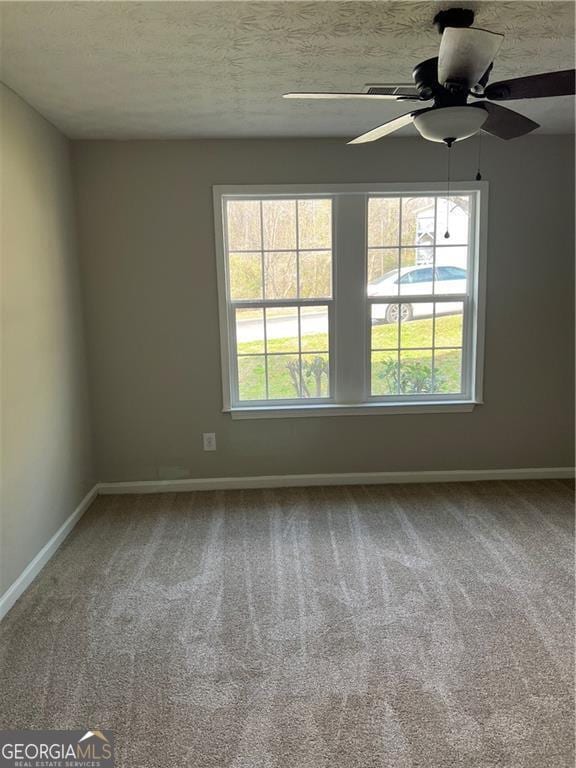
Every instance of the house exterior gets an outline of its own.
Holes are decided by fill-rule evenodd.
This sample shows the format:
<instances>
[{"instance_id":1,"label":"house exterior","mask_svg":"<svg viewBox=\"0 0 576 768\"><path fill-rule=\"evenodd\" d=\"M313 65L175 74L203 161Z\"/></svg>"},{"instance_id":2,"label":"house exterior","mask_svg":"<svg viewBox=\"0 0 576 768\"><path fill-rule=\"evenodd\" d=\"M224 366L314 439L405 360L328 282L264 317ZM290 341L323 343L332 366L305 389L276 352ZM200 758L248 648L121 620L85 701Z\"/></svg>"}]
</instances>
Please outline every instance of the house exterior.
<instances>
[{"instance_id":1,"label":"house exterior","mask_svg":"<svg viewBox=\"0 0 576 768\"><path fill-rule=\"evenodd\" d=\"M436 240L436 266L455 266L466 268L467 258L467 247L458 244L466 242L468 235L469 219L467 201L465 205L457 198L440 198L436 198L436 204L428 202L416 215L417 238L416 259L416 265L431 265L435 256L433 250L435 231L437 229ZM443 238L447 227L450 234L449 238Z\"/></svg>"}]
</instances>

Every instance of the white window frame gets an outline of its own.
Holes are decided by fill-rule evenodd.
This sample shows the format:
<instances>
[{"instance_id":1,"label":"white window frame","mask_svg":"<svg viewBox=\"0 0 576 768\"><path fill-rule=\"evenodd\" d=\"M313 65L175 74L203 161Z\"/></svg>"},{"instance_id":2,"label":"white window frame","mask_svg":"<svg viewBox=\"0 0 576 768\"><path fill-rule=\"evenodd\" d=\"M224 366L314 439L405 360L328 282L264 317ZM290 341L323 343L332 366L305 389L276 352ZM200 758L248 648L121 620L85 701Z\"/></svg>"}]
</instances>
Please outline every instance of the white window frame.
<instances>
[{"instance_id":1,"label":"white window frame","mask_svg":"<svg viewBox=\"0 0 576 768\"><path fill-rule=\"evenodd\" d=\"M430 394L424 399L415 399L413 395L370 396L370 303L392 303L379 296L369 297L366 290L367 201L370 196L445 196L447 191L445 183L327 184L279 185L219 185L213 187L223 394L223 411L231 413L233 418L271 418L340 415L467 412L482 403L485 313L488 183L484 181L452 183L449 195L473 194L473 213L470 217L468 290L466 295L446 295L444 301L468 301L468 311L464 311L463 346L463 391L460 395ZM278 306L329 305L330 398L253 401L248 405L237 401L234 309L243 303L229 300L229 281L226 248L226 200L231 199L259 199L263 197L280 198L333 197L333 264L332 299L304 300L277 300ZM400 302L429 301L428 297L401 295Z\"/></svg>"}]
</instances>

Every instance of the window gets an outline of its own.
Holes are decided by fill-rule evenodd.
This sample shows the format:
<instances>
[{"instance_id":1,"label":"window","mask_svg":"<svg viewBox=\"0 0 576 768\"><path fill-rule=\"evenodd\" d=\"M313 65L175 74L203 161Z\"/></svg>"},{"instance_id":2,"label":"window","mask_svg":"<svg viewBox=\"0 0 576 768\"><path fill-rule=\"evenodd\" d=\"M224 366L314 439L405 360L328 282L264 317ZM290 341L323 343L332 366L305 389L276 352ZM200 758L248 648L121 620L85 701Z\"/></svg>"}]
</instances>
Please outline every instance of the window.
<instances>
[{"instance_id":1,"label":"window","mask_svg":"<svg viewBox=\"0 0 576 768\"><path fill-rule=\"evenodd\" d=\"M485 224L486 183L458 185L447 198L441 187L335 185L323 187L215 187L214 192L216 221L224 397L224 408L238 417L425 410L469 410L481 400L484 258L481 245Z\"/></svg>"}]
</instances>

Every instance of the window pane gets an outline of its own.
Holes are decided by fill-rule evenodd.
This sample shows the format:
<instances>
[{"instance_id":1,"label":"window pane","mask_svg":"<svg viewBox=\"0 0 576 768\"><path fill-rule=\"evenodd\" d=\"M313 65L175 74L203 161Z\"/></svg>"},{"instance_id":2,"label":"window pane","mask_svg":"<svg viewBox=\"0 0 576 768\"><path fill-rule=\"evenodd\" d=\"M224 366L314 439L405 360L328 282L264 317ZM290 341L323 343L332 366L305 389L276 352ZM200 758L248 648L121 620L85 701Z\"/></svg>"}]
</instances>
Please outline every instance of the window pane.
<instances>
[{"instance_id":1,"label":"window pane","mask_svg":"<svg viewBox=\"0 0 576 768\"><path fill-rule=\"evenodd\" d=\"M465 244L468 242L469 222L470 196L466 195L455 195L449 197L449 206L447 197L441 197L437 198L437 210L436 241L439 245L458 244ZM445 234L448 229L450 237L445 239Z\"/></svg>"},{"instance_id":2,"label":"window pane","mask_svg":"<svg viewBox=\"0 0 576 768\"><path fill-rule=\"evenodd\" d=\"M329 351L329 329L328 308L323 306L300 308L301 351L319 352Z\"/></svg>"},{"instance_id":3,"label":"window pane","mask_svg":"<svg viewBox=\"0 0 576 768\"><path fill-rule=\"evenodd\" d=\"M414 319L426 318L432 316L434 312L434 306L433 302L420 302L408 303L406 302L401 305L402 317L402 321L405 323L409 322Z\"/></svg>"},{"instance_id":4,"label":"window pane","mask_svg":"<svg viewBox=\"0 0 576 768\"><path fill-rule=\"evenodd\" d=\"M265 371L265 360L264 356L238 357L238 374L239 396L239 400L262 400L266 399Z\"/></svg>"},{"instance_id":5,"label":"window pane","mask_svg":"<svg viewBox=\"0 0 576 768\"><path fill-rule=\"evenodd\" d=\"M420 348L427 347L431 347L433 342L433 320L432 311L428 317L422 317L420 313L422 305L414 303L413 308L414 314L413 319L401 322L400 341L401 348L412 348L416 347ZM429 308L433 311L433 306Z\"/></svg>"},{"instance_id":6,"label":"window pane","mask_svg":"<svg viewBox=\"0 0 576 768\"><path fill-rule=\"evenodd\" d=\"M463 302L437 302L435 310L436 314L435 319L435 347L457 347L462 346L463 340Z\"/></svg>"},{"instance_id":7,"label":"window pane","mask_svg":"<svg viewBox=\"0 0 576 768\"><path fill-rule=\"evenodd\" d=\"M427 247L415 248L410 248L404 247L401 249L400 256L401 267L404 275L408 273L413 269L418 268L428 267L433 265L433 248L426 246Z\"/></svg>"},{"instance_id":8,"label":"window pane","mask_svg":"<svg viewBox=\"0 0 576 768\"><path fill-rule=\"evenodd\" d=\"M403 322L407 322L412 319L412 305L408 303L391 303L387 304L374 304L372 311L372 319L389 324L397 324L400 318ZM389 333L384 333L385 338L389 336Z\"/></svg>"},{"instance_id":9,"label":"window pane","mask_svg":"<svg viewBox=\"0 0 576 768\"><path fill-rule=\"evenodd\" d=\"M454 350L438 350L435 352L434 379L435 393L460 393L462 389L462 349Z\"/></svg>"},{"instance_id":10,"label":"window pane","mask_svg":"<svg viewBox=\"0 0 576 768\"><path fill-rule=\"evenodd\" d=\"M433 392L433 379L432 350L414 350L412 351L401 351L400 356L400 390L401 394L414 395Z\"/></svg>"},{"instance_id":11,"label":"window pane","mask_svg":"<svg viewBox=\"0 0 576 768\"><path fill-rule=\"evenodd\" d=\"M327 199L298 200L298 222L299 248L304 249L332 249L332 201Z\"/></svg>"},{"instance_id":12,"label":"window pane","mask_svg":"<svg viewBox=\"0 0 576 768\"><path fill-rule=\"evenodd\" d=\"M398 347L398 327L399 305L379 304L373 304L371 308L371 349L393 349Z\"/></svg>"},{"instance_id":13,"label":"window pane","mask_svg":"<svg viewBox=\"0 0 576 768\"><path fill-rule=\"evenodd\" d=\"M234 253L230 253L229 259L230 293L232 299L239 300L255 299L262 298L262 262L260 254Z\"/></svg>"},{"instance_id":14,"label":"window pane","mask_svg":"<svg viewBox=\"0 0 576 768\"><path fill-rule=\"evenodd\" d=\"M296 200L265 200L262 202L264 250L296 249Z\"/></svg>"},{"instance_id":15,"label":"window pane","mask_svg":"<svg viewBox=\"0 0 576 768\"><path fill-rule=\"evenodd\" d=\"M434 252L432 247L420 248L378 249L368 252L368 296L424 295L433 293L433 258ZM382 269L385 273L379 277L375 277Z\"/></svg>"},{"instance_id":16,"label":"window pane","mask_svg":"<svg viewBox=\"0 0 576 768\"><path fill-rule=\"evenodd\" d=\"M440 294L465 294L467 289L467 270L468 250L467 246L456 246L452 247L436 247L436 272L435 293Z\"/></svg>"},{"instance_id":17,"label":"window pane","mask_svg":"<svg viewBox=\"0 0 576 768\"><path fill-rule=\"evenodd\" d=\"M302 369L302 396L316 398L325 397L329 397L329 357L327 353L321 354L308 354L302 355L301 361Z\"/></svg>"},{"instance_id":18,"label":"window pane","mask_svg":"<svg viewBox=\"0 0 576 768\"><path fill-rule=\"evenodd\" d=\"M297 297L297 258L296 253L282 252L264 253L265 285L265 295L266 299L285 299Z\"/></svg>"},{"instance_id":19,"label":"window pane","mask_svg":"<svg viewBox=\"0 0 576 768\"><path fill-rule=\"evenodd\" d=\"M299 349L298 336L298 307L279 307L266 309L266 322L267 352L297 352Z\"/></svg>"},{"instance_id":20,"label":"window pane","mask_svg":"<svg viewBox=\"0 0 576 768\"><path fill-rule=\"evenodd\" d=\"M400 253L398 248L384 249L368 249L368 261L367 265L368 285L368 295L383 295L382 291L390 290L386 287L391 285L390 278L392 277L391 273L398 269L400 264ZM397 293L397 286L394 292Z\"/></svg>"},{"instance_id":21,"label":"window pane","mask_svg":"<svg viewBox=\"0 0 576 768\"><path fill-rule=\"evenodd\" d=\"M372 352L371 359L371 394L374 396L379 396L398 394L399 383L398 378L398 355L397 351L391 351L389 352Z\"/></svg>"},{"instance_id":22,"label":"window pane","mask_svg":"<svg viewBox=\"0 0 576 768\"><path fill-rule=\"evenodd\" d=\"M261 250L261 243L260 201L227 201L227 228L228 250Z\"/></svg>"},{"instance_id":23,"label":"window pane","mask_svg":"<svg viewBox=\"0 0 576 768\"><path fill-rule=\"evenodd\" d=\"M398 296L400 289L400 283L401 273L398 269L394 269L381 277L368 284L368 296L383 296L394 297Z\"/></svg>"},{"instance_id":24,"label":"window pane","mask_svg":"<svg viewBox=\"0 0 576 768\"><path fill-rule=\"evenodd\" d=\"M370 198L368 205L368 247L374 247L393 246L399 244L400 200L400 198Z\"/></svg>"},{"instance_id":25,"label":"window pane","mask_svg":"<svg viewBox=\"0 0 576 768\"><path fill-rule=\"evenodd\" d=\"M267 357L268 379L268 394L270 399L277 399L296 398L301 397L300 366L298 355L270 355Z\"/></svg>"},{"instance_id":26,"label":"window pane","mask_svg":"<svg viewBox=\"0 0 576 768\"><path fill-rule=\"evenodd\" d=\"M413 295L420 296L432 294L434 289L434 270L432 265L417 265L402 268L399 280L400 295Z\"/></svg>"},{"instance_id":27,"label":"window pane","mask_svg":"<svg viewBox=\"0 0 576 768\"><path fill-rule=\"evenodd\" d=\"M403 197L402 202L402 245L423 247L433 245L435 241L435 201L434 197Z\"/></svg>"},{"instance_id":28,"label":"window pane","mask_svg":"<svg viewBox=\"0 0 576 768\"><path fill-rule=\"evenodd\" d=\"M238 354L253 354L265 352L264 337L264 314L262 309L236 309L236 334L237 350Z\"/></svg>"},{"instance_id":29,"label":"window pane","mask_svg":"<svg viewBox=\"0 0 576 768\"><path fill-rule=\"evenodd\" d=\"M420 267L425 266L433 266L434 262L434 248L430 246L420 246L414 249L402 249L402 266L405 267L416 266Z\"/></svg>"},{"instance_id":30,"label":"window pane","mask_svg":"<svg viewBox=\"0 0 576 768\"><path fill-rule=\"evenodd\" d=\"M300 298L329 298L332 294L332 257L331 252L300 252L299 257Z\"/></svg>"}]
</instances>

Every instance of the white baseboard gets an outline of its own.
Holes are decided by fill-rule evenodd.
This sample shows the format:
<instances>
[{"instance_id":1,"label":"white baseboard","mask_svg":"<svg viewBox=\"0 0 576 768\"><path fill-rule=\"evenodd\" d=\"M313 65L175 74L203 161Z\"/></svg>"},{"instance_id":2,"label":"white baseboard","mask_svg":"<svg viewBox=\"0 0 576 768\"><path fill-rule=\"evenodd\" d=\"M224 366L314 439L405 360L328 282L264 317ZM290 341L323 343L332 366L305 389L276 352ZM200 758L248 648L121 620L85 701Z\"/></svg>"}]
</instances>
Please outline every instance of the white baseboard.
<instances>
[{"instance_id":1,"label":"white baseboard","mask_svg":"<svg viewBox=\"0 0 576 768\"><path fill-rule=\"evenodd\" d=\"M77 507L53 536L28 565L16 580L0 598L0 621L7 613L54 554L78 522L84 513L89 507L98 493L98 485L95 485L83 499Z\"/></svg>"},{"instance_id":2,"label":"white baseboard","mask_svg":"<svg viewBox=\"0 0 576 768\"><path fill-rule=\"evenodd\" d=\"M400 472L384 472L251 476L123 482L106 482L98 484L98 494L135 494L229 489L248 489L290 487L386 484L397 483L454 482L489 480L556 479L574 478L575 474L574 468L563 467L559 468L533 468Z\"/></svg>"}]
</instances>

